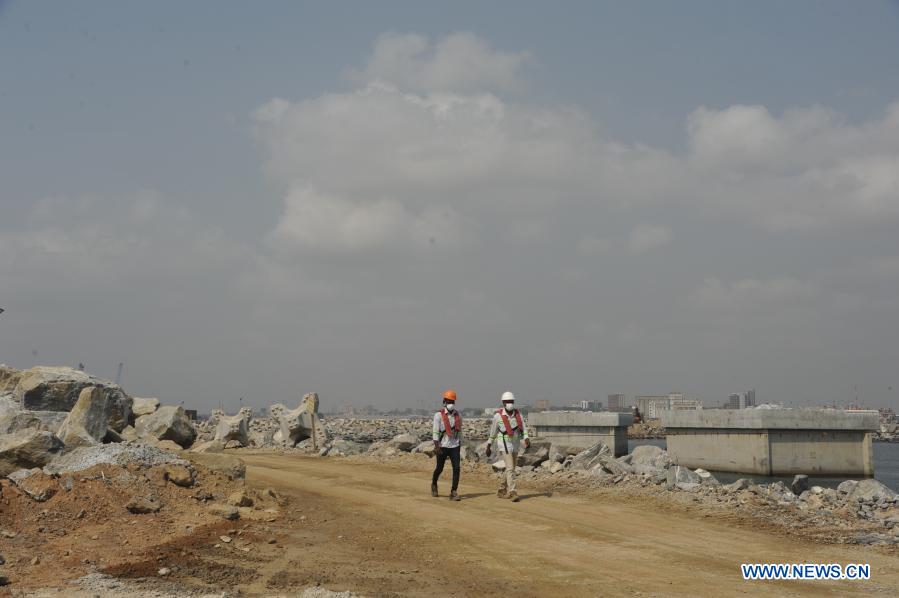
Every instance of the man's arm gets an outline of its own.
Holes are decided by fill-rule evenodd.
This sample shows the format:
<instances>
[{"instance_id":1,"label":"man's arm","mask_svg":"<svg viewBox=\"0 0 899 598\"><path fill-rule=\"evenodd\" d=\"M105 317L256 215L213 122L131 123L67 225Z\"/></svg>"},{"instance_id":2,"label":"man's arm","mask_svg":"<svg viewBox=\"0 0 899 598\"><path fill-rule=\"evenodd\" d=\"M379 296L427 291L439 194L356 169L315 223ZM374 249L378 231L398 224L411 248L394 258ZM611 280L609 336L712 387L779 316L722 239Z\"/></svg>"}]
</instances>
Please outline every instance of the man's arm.
<instances>
[{"instance_id":1,"label":"man's arm","mask_svg":"<svg viewBox=\"0 0 899 598\"><path fill-rule=\"evenodd\" d=\"M434 443L436 452L440 453L441 449L440 444L440 427L441 419L439 413L435 413L433 421L432 430L432 439Z\"/></svg>"}]
</instances>

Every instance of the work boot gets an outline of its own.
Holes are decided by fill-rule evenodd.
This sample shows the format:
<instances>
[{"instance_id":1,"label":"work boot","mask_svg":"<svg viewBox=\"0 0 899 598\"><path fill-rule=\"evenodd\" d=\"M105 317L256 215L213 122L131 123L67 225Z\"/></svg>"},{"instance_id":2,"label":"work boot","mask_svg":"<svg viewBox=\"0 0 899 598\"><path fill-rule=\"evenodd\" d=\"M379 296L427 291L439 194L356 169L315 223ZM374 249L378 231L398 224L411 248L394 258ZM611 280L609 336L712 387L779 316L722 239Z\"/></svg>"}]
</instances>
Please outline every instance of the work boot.
<instances>
[{"instance_id":1,"label":"work boot","mask_svg":"<svg viewBox=\"0 0 899 598\"><path fill-rule=\"evenodd\" d=\"M497 497L502 499L507 497L507 491L506 487L500 487L497 492Z\"/></svg>"},{"instance_id":2,"label":"work boot","mask_svg":"<svg viewBox=\"0 0 899 598\"><path fill-rule=\"evenodd\" d=\"M461 498L457 492L458 491L452 491L450 497L448 498L452 501L461 501Z\"/></svg>"},{"instance_id":3,"label":"work boot","mask_svg":"<svg viewBox=\"0 0 899 598\"><path fill-rule=\"evenodd\" d=\"M519 502L520 498L517 493L516 491L513 491L508 494L508 498L513 502Z\"/></svg>"},{"instance_id":4,"label":"work boot","mask_svg":"<svg viewBox=\"0 0 899 598\"><path fill-rule=\"evenodd\" d=\"M436 483L432 483L431 488L431 496L434 497L438 497L438 487Z\"/></svg>"}]
</instances>

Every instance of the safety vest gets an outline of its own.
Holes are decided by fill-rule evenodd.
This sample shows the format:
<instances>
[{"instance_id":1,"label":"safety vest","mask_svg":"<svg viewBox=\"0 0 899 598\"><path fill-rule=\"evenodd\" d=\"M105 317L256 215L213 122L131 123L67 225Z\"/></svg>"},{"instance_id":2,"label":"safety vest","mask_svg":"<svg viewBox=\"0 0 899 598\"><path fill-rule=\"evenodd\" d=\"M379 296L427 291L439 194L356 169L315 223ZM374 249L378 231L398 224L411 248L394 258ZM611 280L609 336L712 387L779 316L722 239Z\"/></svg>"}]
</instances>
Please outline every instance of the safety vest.
<instances>
[{"instance_id":1,"label":"safety vest","mask_svg":"<svg viewBox=\"0 0 899 598\"><path fill-rule=\"evenodd\" d=\"M451 429L449 417L446 410L442 408L441 415L444 427L444 433L450 438L456 438L461 434L462 422L459 413L454 413L454 427Z\"/></svg>"},{"instance_id":2,"label":"safety vest","mask_svg":"<svg viewBox=\"0 0 899 598\"><path fill-rule=\"evenodd\" d=\"M509 438L513 438L513 429L509 418L506 413L504 408L498 410L497 413L500 414L505 428L505 433ZM515 417L518 429L520 435L524 436L524 427L520 411L516 409L513 413Z\"/></svg>"}]
</instances>

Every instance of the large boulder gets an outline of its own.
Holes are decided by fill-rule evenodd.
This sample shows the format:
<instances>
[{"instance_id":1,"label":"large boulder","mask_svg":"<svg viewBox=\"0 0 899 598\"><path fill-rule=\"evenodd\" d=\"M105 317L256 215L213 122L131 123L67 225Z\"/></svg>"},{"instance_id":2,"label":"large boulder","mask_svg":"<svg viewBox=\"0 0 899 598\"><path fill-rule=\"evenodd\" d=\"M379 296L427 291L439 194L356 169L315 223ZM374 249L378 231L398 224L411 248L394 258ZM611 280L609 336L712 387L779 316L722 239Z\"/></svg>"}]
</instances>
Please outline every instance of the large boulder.
<instances>
[{"instance_id":1,"label":"large boulder","mask_svg":"<svg viewBox=\"0 0 899 598\"><path fill-rule=\"evenodd\" d=\"M132 399L116 384L96 377L79 370L68 367L38 366L22 372L13 391L15 397L23 408L38 411L71 411L84 388L93 386L98 387L107 398L109 410L108 426L117 432L121 431L132 418Z\"/></svg>"},{"instance_id":2,"label":"large boulder","mask_svg":"<svg viewBox=\"0 0 899 598\"><path fill-rule=\"evenodd\" d=\"M613 457L611 449L605 443L599 442L580 452L573 457L569 466L571 470L588 470L592 469L597 465L601 464L602 461Z\"/></svg>"},{"instance_id":3,"label":"large boulder","mask_svg":"<svg viewBox=\"0 0 899 598\"><path fill-rule=\"evenodd\" d=\"M4 364L0 364L0 395L7 392L12 393L20 380L22 371L11 367Z\"/></svg>"},{"instance_id":4,"label":"large boulder","mask_svg":"<svg viewBox=\"0 0 899 598\"><path fill-rule=\"evenodd\" d=\"M0 412L0 434L6 434L20 430L31 429L47 431L53 433L57 433L62 424L68 416L68 412L40 411L34 411L17 409L15 410L9 410Z\"/></svg>"},{"instance_id":5,"label":"large boulder","mask_svg":"<svg viewBox=\"0 0 899 598\"><path fill-rule=\"evenodd\" d=\"M252 418L252 410L244 406L236 415L228 416L223 413L218 413L214 440L224 443L235 441L244 447L249 445L249 424Z\"/></svg>"},{"instance_id":6,"label":"large boulder","mask_svg":"<svg viewBox=\"0 0 899 598\"><path fill-rule=\"evenodd\" d=\"M135 430L139 438L154 438L158 440L170 440L185 448L190 446L196 437L197 433L186 414L182 406L163 406L152 414L141 416L135 422Z\"/></svg>"},{"instance_id":7,"label":"large boulder","mask_svg":"<svg viewBox=\"0 0 899 598\"><path fill-rule=\"evenodd\" d=\"M319 398L317 393L310 393L305 395L298 406L294 409L289 409L281 403L270 406L270 414L279 424L279 433L274 439L292 448L302 441L311 437L316 447L323 447L326 441L325 428L318 414Z\"/></svg>"},{"instance_id":8,"label":"large boulder","mask_svg":"<svg viewBox=\"0 0 899 598\"><path fill-rule=\"evenodd\" d=\"M790 488L793 493L798 496L802 495L802 493L810 489L809 488L808 476L804 474L798 474L794 476L794 477L790 485Z\"/></svg>"},{"instance_id":9,"label":"large boulder","mask_svg":"<svg viewBox=\"0 0 899 598\"><path fill-rule=\"evenodd\" d=\"M409 452L419 445L421 441L416 435L405 433L396 436L387 442L386 446L405 452Z\"/></svg>"},{"instance_id":10,"label":"large boulder","mask_svg":"<svg viewBox=\"0 0 899 598\"><path fill-rule=\"evenodd\" d=\"M874 479L861 479L848 494L848 500L856 500L860 502L875 501L883 499L891 499L897 497L897 493L880 482Z\"/></svg>"},{"instance_id":11,"label":"large boulder","mask_svg":"<svg viewBox=\"0 0 899 598\"><path fill-rule=\"evenodd\" d=\"M545 440L531 440L531 445L526 451L523 443L521 446L517 463L518 466L537 466L549 459L551 443Z\"/></svg>"},{"instance_id":12,"label":"large boulder","mask_svg":"<svg viewBox=\"0 0 899 598\"><path fill-rule=\"evenodd\" d=\"M157 398L144 398L134 397L133 399L132 412L135 418L140 416L152 414L157 410L160 405L160 400Z\"/></svg>"},{"instance_id":13,"label":"large boulder","mask_svg":"<svg viewBox=\"0 0 899 598\"><path fill-rule=\"evenodd\" d=\"M631 457L630 463L635 473L650 476L654 476L662 474L671 464L671 460L667 452L659 447L651 445L642 445L634 448Z\"/></svg>"},{"instance_id":14,"label":"large boulder","mask_svg":"<svg viewBox=\"0 0 899 598\"><path fill-rule=\"evenodd\" d=\"M76 403L57 433L58 436L68 448L94 445L100 443L106 435L109 409L107 396L98 387L87 387L82 390Z\"/></svg>"},{"instance_id":15,"label":"large boulder","mask_svg":"<svg viewBox=\"0 0 899 598\"><path fill-rule=\"evenodd\" d=\"M667 488L672 489L676 487L688 490L693 489L692 484L701 484L702 478L693 471L686 467L680 466L673 466L668 469L667 476Z\"/></svg>"},{"instance_id":16,"label":"large boulder","mask_svg":"<svg viewBox=\"0 0 899 598\"><path fill-rule=\"evenodd\" d=\"M12 472L23 468L27 469L44 466L63 450L64 446L61 440L49 432L29 429L15 432L8 434L0 435L0 476L5 476Z\"/></svg>"}]
</instances>

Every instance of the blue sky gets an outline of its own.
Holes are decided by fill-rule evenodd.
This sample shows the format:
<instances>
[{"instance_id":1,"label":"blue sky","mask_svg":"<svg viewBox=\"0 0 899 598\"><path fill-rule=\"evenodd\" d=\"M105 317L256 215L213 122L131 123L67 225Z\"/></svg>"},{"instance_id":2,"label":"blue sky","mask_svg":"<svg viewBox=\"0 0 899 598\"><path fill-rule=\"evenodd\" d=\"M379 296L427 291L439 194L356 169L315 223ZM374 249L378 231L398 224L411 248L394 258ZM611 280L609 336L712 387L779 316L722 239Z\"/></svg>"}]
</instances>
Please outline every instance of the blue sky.
<instances>
[{"instance_id":1,"label":"blue sky","mask_svg":"<svg viewBox=\"0 0 899 598\"><path fill-rule=\"evenodd\" d=\"M206 407L231 394L283 400L299 382L341 403L408 404L446 385L470 389L480 403L509 386L526 396L570 400L617 392L636 394L680 390L713 403L728 392L756 386L762 398L809 403L842 400L853 383L887 405L897 349L895 319L897 194L890 172L897 154L890 109L899 98L899 3L806 2L456 3L1 2L0 12L0 245L6 309L0 331L0 360L23 366L33 361L84 362L109 377L122 359L135 394L189 394ZM376 62L376 52L396 42L421 71L404 79L397 64ZM467 107L449 127L439 121L449 92ZM466 147L491 167L482 173L466 161ZM376 160L382 146L412 161ZM473 57L471 78L451 69ZM229 378L236 367L265 383ZM375 81L395 89L362 93ZM434 58L449 38L445 64ZM449 280L450 291L430 293Z\"/></svg>"}]
</instances>

